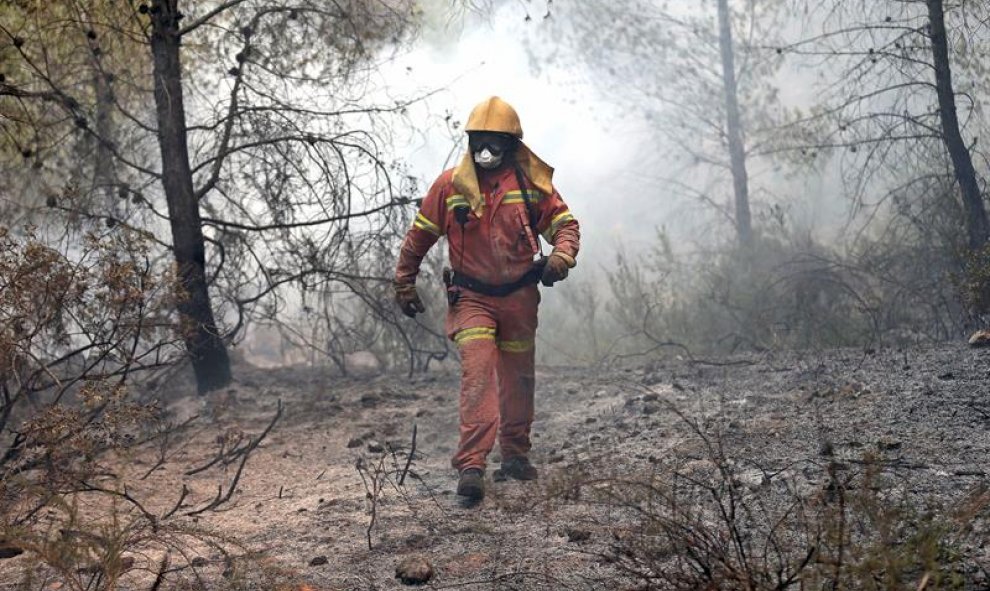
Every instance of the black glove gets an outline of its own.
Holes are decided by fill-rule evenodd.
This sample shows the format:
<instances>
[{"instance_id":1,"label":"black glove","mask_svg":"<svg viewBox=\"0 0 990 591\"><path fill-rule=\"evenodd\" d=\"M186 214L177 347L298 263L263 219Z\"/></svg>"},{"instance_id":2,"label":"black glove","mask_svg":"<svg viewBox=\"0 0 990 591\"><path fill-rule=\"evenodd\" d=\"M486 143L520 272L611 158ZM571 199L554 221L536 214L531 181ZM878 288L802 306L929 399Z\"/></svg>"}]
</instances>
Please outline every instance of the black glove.
<instances>
[{"instance_id":1,"label":"black glove","mask_svg":"<svg viewBox=\"0 0 990 591\"><path fill-rule=\"evenodd\" d=\"M425 312L425 308L417 292L415 284L411 283L394 283L395 299L404 314L412 319L419 313Z\"/></svg>"},{"instance_id":2,"label":"black glove","mask_svg":"<svg viewBox=\"0 0 990 591\"><path fill-rule=\"evenodd\" d=\"M568 275L570 267L565 257L558 253L553 252L546 260L541 279L541 283L545 286L549 287L558 281L565 279Z\"/></svg>"}]
</instances>

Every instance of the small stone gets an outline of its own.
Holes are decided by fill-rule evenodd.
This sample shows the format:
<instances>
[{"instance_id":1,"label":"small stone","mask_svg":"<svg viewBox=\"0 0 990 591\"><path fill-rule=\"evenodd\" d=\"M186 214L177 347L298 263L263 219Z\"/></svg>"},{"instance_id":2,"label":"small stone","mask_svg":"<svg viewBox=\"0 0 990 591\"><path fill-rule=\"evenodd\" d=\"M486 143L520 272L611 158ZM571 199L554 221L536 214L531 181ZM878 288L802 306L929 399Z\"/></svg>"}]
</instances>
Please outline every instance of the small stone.
<instances>
[{"instance_id":1,"label":"small stone","mask_svg":"<svg viewBox=\"0 0 990 591\"><path fill-rule=\"evenodd\" d=\"M879 449L885 451L891 451L900 449L902 445L902 442L898 440L889 438L883 438L877 442Z\"/></svg>"},{"instance_id":2,"label":"small stone","mask_svg":"<svg viewBox=\"0 0 990 591\"><path fill-rule=\"evenodd\" d=\"M818 451L818 455L825 457L829 457L834 456L834 449L832 443L828 440L822 440L819 445Z\"/></svg>"},{"instance_id":3,"label":"small stone","mask_svg":"<svg viewBox=\"0 0 990 591\"><path fill-rule=\"evenodd\" d=\"M328 564L328 558L325 556L316 556L309 561L309 566L319 566Z\"/></svg>"},{"instance_id":4,"label":"small stone","mask_svg":"<svg viewBox=\"0 0 990 591\"><path fill-rule=\"evenodd\" d=\"M347 449L359 448L363 443L363 439L358 437L354 437L349 440L346 445Z\"/></svg>"},{"instance_id":5,"label":"small stone","mask_svg":"<svg viewBox=\"0 0 990 591\"><path fill-rule=\"evenodd\" d=\"M663 381L662 377L658 374L648 374L642 379L642 383L649 386L658 384Z\"/></svg>"},{"instance_id":6,"label":"small stone","mask_svg":"<svg viewBox=\"0 0 990 591\"><path fill-rule=\"evenodd\" d=\"M403 542L407 548L416 549L422 549L427 548L430 544L430 540L426 535L419 533L414 533L407 537Z\"/></svg>"},{"instance_id":7,"label":"small stone","mask_svg":"<svg viewBox=\"0 0 990 591\"><path fill-rule=\"evenodd\" d=\"M565 528L565 534L568 538L568 542L577 543L589 540L591 536L591 532L587 530L579 528Z\"/></svg>"},{"instance_id":8,"label":"small stone","mask_svg":"<svg viewBox=\"0 0 990 591\"><path fill-rule=\"evenodd\" d=\"M367 451L371 453L383 453L385 450L384 446L380 443L374 440L367 443Z\"/></svg>"},{"instance_id":9,"label":"small stone","mask_svg":"<svg viewBox=\"0 0 990 591\"><path fill-rule=\"evenodd\" d=\"M363 395L360 399L360 403L367 408L371 408L377 406L381 402L381 398L377 395L373 393L369 393Z\"/></svg>"},{"instance_id":10,"label":"small stone","mask_svg":"<svg viewBox=\"0 0 990 591\"><path fill-rule=\"evenodd\" d=\"M990 330L980 330L975 333L969 338L968 343L971 347L990 347Z\"/></svg>"},{"instance_id":11,"label":"small stone","mask_svg":"<svg viewBox=\"0 0 990 591\"><path fill-rule=\"evenodd\" d=\"M839 388L838 394L844 397L856 397L862 392L864 388L863 384L856 382L850 382L845 384Z\"/></svg>"},{"instance_id":12,"label":"small stone","mask_svg":"<svg viewBox=\"0 0 990 591\"><path fill-rule=\"evenodd\" d=\"M656 414L660 409L659 405L650 403L644 405L642 412L645 415L649 415Z\"/></svg>"},{"instance_id":13,"label":"small stone","mask_svg":"<svg viewBox=\"0 0 990 591\"><path fill-rule=\"evenodd\" d=\"M396 572L395 577L399 579L402 584L409 585L422 585L431 580L434 574L434 570L432 565L425 557L418 555L414 555L403 559L396 568Z\"/></svg>"},{"instance_id":14,"label":"small stone","mask_svg":"<svg viewBox=\"0 0 990 591\"><path fill-rule=\"evenodd\" d=\"M587 417L584 422L587 424L592 424L597 422L597 418L593 417Z\"/></svg>"},{"instance_id":15,"label":"small stone","mask_svg":"<svg viewBox=\"0 0 990 591\"><path fill-rule=\"evenodd\" d=\"M191 566L195 568L201 568L207 566L209 562L206 558L202 557L194 557L190 563L190 567Z\"/></svg>"},{"instance_id":16,"label":"small stone","mask_svg":"<svg viewBox=\"0 0 990 591\"><path fill-rule=\"evenodd\" d=\"M642 399L645 402L653 402L658 400L659 399L659 395L655 393L650 393L643 396Z\"/></svg>"}]
</instances>

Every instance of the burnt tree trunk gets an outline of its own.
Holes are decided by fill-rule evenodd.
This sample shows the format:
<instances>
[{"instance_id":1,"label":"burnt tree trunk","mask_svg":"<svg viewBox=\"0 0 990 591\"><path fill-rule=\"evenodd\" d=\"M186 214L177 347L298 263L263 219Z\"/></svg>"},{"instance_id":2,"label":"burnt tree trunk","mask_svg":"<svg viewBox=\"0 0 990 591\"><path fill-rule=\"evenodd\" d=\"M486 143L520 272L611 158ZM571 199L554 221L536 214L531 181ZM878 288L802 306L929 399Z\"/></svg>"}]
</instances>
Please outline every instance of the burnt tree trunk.
<instances>
[{"instance_id":1,"label":"burnt tree trunk","mask_svg":"<svg viewBox=\"0 0 990 591\"><path fill-rule=\"evenodd\" d=\"M738 89L735 68L735 60L731 24L731 17L727 0L718 0L719 42L721 57L726 115L726 131L729 151L735 202L735 221L738 239L741 246L748 247L752 244L752 227L748 187L748 177L742 125L738 102Z\"/></svg>"},{"instance_id":2,"label":"burnt tree trunk","mask_svg":"<svg viewBox=\"0 0 990 591\"><path fill-rule=\"evenodd\" d=\"M927 0L927 5L930 24L930 35L933 55L939 111L943 132L943 140L951 158L956 180L959 184L965 209L969 248L974 251L981 249L987 242L990 235L990 225L970 152L963 139L959 124L952 78L943 4L943 0Z\"/></svg>"},{"instance_id":3,"label":"burnt tree trunk","mask_svg":"<svg viewBox=\"0 0 990 591\"><path fill-rule=\"evenodd\" d=\"M205 270L205 244L198 201L195 195L188 151L181 71L178 0L154 0L150 9L152 27L151 46L154 64L154 83L159 139L162 161L163 187L165 191L180 285L178 309L182 334L194 370L199 393L227 386L231 379L230 363L226 347L218 331L210 303Z\"/></svg>"}]
</instances>

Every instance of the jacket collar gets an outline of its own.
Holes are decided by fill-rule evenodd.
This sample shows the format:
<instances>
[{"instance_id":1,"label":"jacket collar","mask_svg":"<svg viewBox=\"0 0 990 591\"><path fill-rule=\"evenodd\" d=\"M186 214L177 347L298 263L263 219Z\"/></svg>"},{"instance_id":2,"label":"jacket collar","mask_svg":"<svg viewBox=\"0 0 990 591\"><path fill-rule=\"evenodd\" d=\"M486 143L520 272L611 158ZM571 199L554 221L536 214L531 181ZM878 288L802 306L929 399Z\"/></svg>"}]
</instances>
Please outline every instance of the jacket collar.
<instances>
[{"instance_id":1,"label":"jacket collar","mask_svg":"<svg viewBox=\"0 0 990 591\"><path fill-rule=\"evenodd\" d=\"M479 216L483 213L485 205L480 189L476 169L471 155L468 151L454 170L452 181L455 189L459 194L463 195L474 213ZM552 179L554 169L533 153L524 143L520 142L516 153L518 161L524 175L535 188L548 196L553 192Z\"/></svg>"}]
</instances>

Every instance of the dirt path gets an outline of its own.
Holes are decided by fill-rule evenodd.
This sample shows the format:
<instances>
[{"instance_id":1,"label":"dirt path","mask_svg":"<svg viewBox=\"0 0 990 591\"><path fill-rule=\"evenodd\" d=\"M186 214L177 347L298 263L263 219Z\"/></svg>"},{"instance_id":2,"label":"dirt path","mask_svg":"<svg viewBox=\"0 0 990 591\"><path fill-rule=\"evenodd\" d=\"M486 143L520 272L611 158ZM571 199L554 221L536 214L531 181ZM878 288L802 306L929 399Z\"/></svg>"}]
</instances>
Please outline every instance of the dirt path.
<instances>
[{"instance_id":1,"label":"dirt path","mask_svg":"<svg viewBox=\"0 0 990 591\"><path fill-rule=\"evenodd\" d=\"M821 488L825 462L856 466L867 453L879 458L893 490L946 504L990 482L990 353L954 345L921 350L837 351L740 357L706 364L667 360L629 369L546 369L539 371L534 460L543 470L539 483L496 483L480 507L462 507L453 494L455 478L448 461L457 437L457 376L445 373L414 377L335 378L307 368L273 370L239 367L236 386L216 398L218 421L194 421L189 442L168 449L167 462L145 480L136 479L155 464L157 449L150 445L124 463L134 484L128 488L155 514L169 510L184 485L190 490L183 513L204 505L231 476L235 466L187 476L185 472L214 458L220 439L240 430L250 436L261 432L281 399L285 415L249 460L236 494L220 510L182 519L236 539L260 556L256 563L315 589L398 589L394 567L406 555L424 554L437 569L431 588L486 589L614 589L615 567L603 558L618 534L602 524L621 525L628 517L567 493L576 473L631 477L705 461L704 446L691 424L721 440L741 479L755 487L786 477L810 494ZM230 587L262 588L250 579L235 584L216 575L227 569L220 553L203 550L198 570ZM369 551L369 481L379 460L391 475L376 503ZM414 423L417 428L417 452L404 488L391 485L404 465ZM198 409L196 399L185 399L175 405L180 413ZM990 550L975 550L979 558L990 565ZM979 520L971 526L988 533L987 524ZM974 586L983 574L971 573Z\"/></svg>"}]
</instances>

